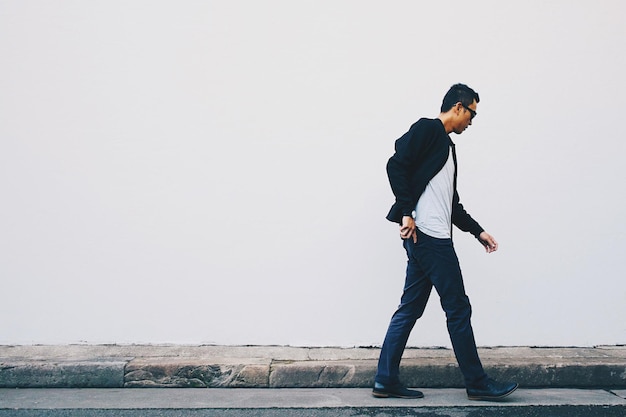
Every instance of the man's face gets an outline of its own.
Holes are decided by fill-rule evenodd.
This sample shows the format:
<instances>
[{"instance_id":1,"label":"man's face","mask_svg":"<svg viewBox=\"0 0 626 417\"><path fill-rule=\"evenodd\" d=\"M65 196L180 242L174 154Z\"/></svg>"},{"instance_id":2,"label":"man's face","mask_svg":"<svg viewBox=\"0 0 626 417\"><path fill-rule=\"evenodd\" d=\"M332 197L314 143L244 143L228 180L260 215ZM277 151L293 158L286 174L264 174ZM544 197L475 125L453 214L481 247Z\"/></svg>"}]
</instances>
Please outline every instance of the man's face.
<instances>
[{"instance_id":1,"label":"man's face","mask_svg":"<svg viewBox=\"0 0 626 417\"><path fill-rule=\"evenodd\" d=\"M461 104L463 103L457 103L457 109L456 109L458 113L456 118L456 122L454 130L455 134L461 134L466 128L472 124L472 120L476 114L477 104L475 100L470 105L466 107Z\"/></svg>"}]
</instances>

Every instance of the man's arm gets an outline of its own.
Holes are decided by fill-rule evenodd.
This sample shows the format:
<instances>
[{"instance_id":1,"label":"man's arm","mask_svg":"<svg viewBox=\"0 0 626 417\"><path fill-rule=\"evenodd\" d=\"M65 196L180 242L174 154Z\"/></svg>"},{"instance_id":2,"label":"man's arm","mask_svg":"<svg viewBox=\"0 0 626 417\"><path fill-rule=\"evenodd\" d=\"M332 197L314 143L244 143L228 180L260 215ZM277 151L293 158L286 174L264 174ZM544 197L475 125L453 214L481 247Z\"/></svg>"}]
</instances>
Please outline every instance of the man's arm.
<instances>
[{"instance_id":1,"label":"man's arm","mask_svg":"<svg viewBox=\"0 0 626 417\"><path fill-rule=\"evenodd\" d=\"M453 199L452 216L452 220L453 224L463 231L468 232L475 236L478 240L485 248L487 253L495 252L498 248L498 244L494 237L489 234L481 227L479 223L474 220L464 208L460 201L459 194L455 191Z\"/></svg>"},{"instance_id":2,"label":"man's arm","mask_svg":"<svg viewBox=\"0 0 626 417\"><path fill-rule=\"evenodd\" d=\"M395 203L387 217L391 221L403 223L403 217L410 216L415 207L419 191L415 189L415 184L410 183L419 163L419 162L425 151L432 143L437 135L437 124L430 120L426 119L420 119L400 138L395 143L395 152L388 161L386 168L389 181L392 191L396 199Z\"/></svg>"},{"instance_id":3,"label":"man's arm","mask_svg":"<svg viewBox=\"0 0 626 417\"><path fill-rule=\"evenodd\" d=\"M480 235L484 230L467 212L463 206L460 202L460 198L457 191L455 189L454 193L452 207L452 223L456 226L461 230L465 232L469 232L478 239Z\"/></svg>"},{"instance_id":4,"label":"man's arm","mask_svg":"<svg viewBox=\"0 0 626 417\"><path fill-rule=\"evenodd\" d=\"M389 160L386 168L389 181L392 191L396 199L394 207L396 220L402 216L409 215L414 208L412 202L412 196L410 186L410 162L405 152L401 151L397 151Z\"/></svg>"}]
</instances>

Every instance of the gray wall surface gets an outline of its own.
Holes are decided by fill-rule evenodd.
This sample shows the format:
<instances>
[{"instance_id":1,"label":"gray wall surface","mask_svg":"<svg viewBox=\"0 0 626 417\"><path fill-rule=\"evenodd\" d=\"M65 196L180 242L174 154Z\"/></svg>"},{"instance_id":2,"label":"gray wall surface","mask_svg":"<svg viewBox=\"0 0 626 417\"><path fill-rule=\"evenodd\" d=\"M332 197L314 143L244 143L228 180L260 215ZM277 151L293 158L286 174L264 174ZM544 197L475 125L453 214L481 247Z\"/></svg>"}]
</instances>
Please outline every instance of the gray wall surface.
<instances>
[{"instance_id":1,"label":"gray wall surface","mask_svg":"<svg viewBox=\"0 0 626 417\"><path fill-rule=\"evenodd\" d=\"M383 219L393 200L384 169L396 139L419 117L436 117L444 92L455 82L466 82L481 94L478 115L464 135L454 137L459 159L459 192L466 209L500 242L500 250L488 256L472 237L457 231L454 236L473 310L478 345L588 345L626 343L626 234L623 161L626 84L626 3L617 0L583 1L340 1L42 1L0 0L0 281L0 343L177 343L335 345L379 345L402 290L405 262L397 227ZM449 346L444 318L434 293L424 318L418 323L408 344L416 346Z\"/></svg>"}]
</instances>

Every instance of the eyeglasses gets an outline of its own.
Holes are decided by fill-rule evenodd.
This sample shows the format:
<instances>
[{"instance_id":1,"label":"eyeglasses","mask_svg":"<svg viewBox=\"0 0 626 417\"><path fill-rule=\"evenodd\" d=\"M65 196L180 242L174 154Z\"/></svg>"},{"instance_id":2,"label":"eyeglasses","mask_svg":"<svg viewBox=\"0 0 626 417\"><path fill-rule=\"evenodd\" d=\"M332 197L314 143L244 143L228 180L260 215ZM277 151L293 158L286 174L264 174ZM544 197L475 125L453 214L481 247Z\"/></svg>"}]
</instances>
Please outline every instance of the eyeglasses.
<instances>
[{"instance_id":1,"label":"eyeglasses","mask_svg":"<svg viewBox=\"0 0 626 417\"><path fill-rule=\"evenodd\" d=\"M461 103L464 108L470 112L470 122L477 114L478 113L474 110L466 106Z\"/></svg>"}]
</instances>

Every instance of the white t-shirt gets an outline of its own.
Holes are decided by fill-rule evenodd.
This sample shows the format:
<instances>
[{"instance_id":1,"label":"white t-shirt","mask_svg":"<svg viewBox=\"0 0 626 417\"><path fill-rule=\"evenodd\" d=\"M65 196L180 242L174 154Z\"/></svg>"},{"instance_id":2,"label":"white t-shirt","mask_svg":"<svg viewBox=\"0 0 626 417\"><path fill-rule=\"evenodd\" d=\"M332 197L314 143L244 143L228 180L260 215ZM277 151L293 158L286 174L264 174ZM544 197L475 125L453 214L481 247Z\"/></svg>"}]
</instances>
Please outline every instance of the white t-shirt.
<instances>
[{"instance_id":1,"label":"white t-shirt","mask_svg":"<svg viewBox=\"0 0 626 417\"><path fill-rule=\"evenodd\" d=\"M448 158L444 167L431 179L423 193L418 200L414 214L416 225L419 230L429 236L442 239L451 238L451 232L452 222L451 218L452 204L454 192L454 180L455 168L450 147Z\"/></svg>"}]
</instances>

